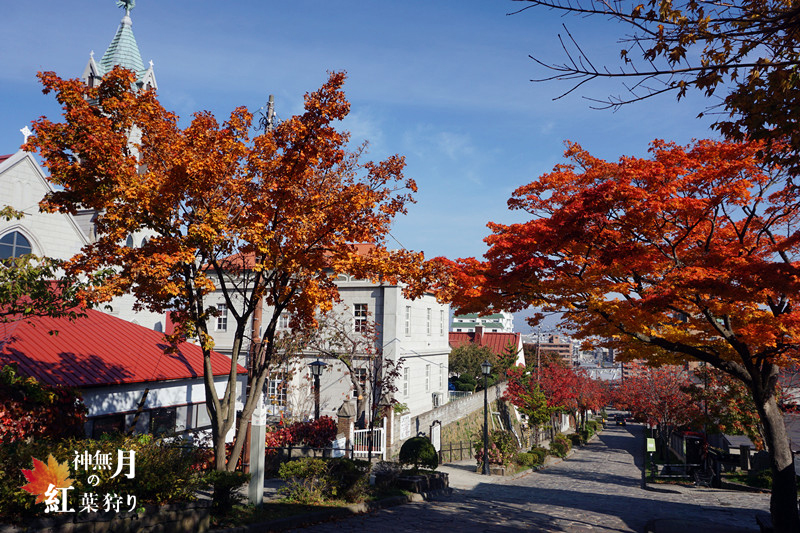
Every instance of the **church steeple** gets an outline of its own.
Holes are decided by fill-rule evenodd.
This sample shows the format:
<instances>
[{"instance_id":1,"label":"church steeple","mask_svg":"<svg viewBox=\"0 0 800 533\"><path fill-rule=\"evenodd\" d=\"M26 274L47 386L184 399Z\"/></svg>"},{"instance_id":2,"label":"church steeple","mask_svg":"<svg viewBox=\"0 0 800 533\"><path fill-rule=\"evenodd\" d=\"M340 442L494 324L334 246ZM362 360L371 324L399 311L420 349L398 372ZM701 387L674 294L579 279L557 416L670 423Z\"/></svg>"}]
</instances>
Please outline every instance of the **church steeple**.
<instances>
[{"instance_id":1,"label":"church steeple","mask_svg":"<svg viewBox=\"0 0 800 533\"><path fill-rule=\"evenodd\" d=\"M152 61L146 70L135 38L133 34L130 13L135 5L135 0L117 0L117 5L125 9L125 14L115 35L99 64L95 62L93 52L86 67L82 78L87 85L94 86L104 74L112 70L114 66L122 66L136 73L137 79L136 83L139 88L149 89L157 87Z\"/></svg>"}]
</instances>

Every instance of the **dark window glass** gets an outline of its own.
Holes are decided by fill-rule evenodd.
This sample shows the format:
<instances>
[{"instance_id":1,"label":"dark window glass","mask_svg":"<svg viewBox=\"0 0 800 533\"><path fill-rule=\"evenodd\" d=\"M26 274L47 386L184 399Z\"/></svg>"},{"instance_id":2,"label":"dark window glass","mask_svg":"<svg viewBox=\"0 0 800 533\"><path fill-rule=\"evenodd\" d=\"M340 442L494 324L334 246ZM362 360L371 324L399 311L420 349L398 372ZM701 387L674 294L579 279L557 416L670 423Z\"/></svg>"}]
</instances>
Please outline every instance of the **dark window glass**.
<instances>
[{"instance_id":1,"label":"dark window glass","mask_svg":"<svg viewBox=\"0 0 800 533\"><path fill-rule=\"evenodd\" d=\"M120 433L124 431L125 421L125 417L122 413L117 415L112 415L99 417L92 419L92 438L96 439L105 434Z\"/></svg>"},{"instance_id":2,"label":"dark window glass","mask_svg":"<svg viewBox=\"0 0 800 533\"><path fill-rule=\"evenodd\" d=\"M18 257L32 253L32 246L25 236L18 232L15 231L0 237L0 260L14 257Z\"/></svg>"},{"instance_id":3,"label":"dark window glass","mask_svg":"<svg viewBox=\"0 0 800 533\"><path fill-rule=\"evenodd\" d=\"M151 411L150 424L150 433L156 436L173 433L176 425L176 408L160 408Z\"/></svg>"}]
</instances>

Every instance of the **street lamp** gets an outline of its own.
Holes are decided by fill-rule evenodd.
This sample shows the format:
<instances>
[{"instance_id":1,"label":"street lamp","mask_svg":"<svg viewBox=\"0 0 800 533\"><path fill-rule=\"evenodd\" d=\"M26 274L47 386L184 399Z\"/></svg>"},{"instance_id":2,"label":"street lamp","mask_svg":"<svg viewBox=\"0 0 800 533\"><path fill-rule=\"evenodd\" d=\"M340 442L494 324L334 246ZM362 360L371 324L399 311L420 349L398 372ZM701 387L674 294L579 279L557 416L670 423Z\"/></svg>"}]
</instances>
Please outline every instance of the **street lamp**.
<instances>
[{"instance_id":1,"label":"street lamp","mask_svg":"<svg viewBox=\"0 0 800 533\"><path fill-rule=\"evenodd\" d=\"M481 370L484 376L484 418L483 449L483 475L490 475L490 470L488 456L488 392L487 388L488 378L491 372L492 366L488 359L481 364Z\"/></svg>"},{"instance_id":2,"label":"street lamp","mask_svg":"<svg viewBox=\"0 0 800 533\"><path fill-rule=\"evenodd\" d=\"M318 360L309 364L314 380L315 412L315 420L319 420L320 402L320 377L325 367L329 366L325 363Z\"/></svg>"}]
</instances>

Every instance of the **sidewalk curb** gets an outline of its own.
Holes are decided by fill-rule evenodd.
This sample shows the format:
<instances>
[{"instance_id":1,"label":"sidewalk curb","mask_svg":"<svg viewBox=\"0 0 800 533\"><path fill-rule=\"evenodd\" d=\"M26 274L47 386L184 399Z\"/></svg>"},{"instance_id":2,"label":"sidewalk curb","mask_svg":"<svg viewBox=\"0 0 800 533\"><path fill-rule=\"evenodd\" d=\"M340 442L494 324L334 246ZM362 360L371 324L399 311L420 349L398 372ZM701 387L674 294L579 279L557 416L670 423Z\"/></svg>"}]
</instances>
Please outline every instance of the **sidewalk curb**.
<instances>
[{"instance_id":1,"label":"sidewalk curb","mask_svg":"<svg viewBox=\"0 0 800 533\"><path fill-rule=\"evenodd\" d=\"M427 501L452 494L453 489L447 488L423 493L413 493L408 495L394 496L373 502L347 505L347 506L274 520L227 528L213 529L209 533L252 533L270 531L282 531L304 527L320 523L342 519L408 503Z\"/></svg>"}]
</instances>

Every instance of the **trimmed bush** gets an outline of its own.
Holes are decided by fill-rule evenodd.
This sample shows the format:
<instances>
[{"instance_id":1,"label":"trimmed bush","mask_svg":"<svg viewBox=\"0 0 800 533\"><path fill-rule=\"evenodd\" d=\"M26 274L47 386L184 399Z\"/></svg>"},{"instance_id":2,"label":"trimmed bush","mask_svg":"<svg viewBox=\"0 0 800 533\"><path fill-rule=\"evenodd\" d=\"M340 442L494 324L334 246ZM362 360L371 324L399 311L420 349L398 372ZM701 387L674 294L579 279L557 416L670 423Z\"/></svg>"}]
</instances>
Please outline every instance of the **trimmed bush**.
<instances>
[{"instance_id":1,"label":"trimmed bush","mask_svg":"<svg viewBox=\"0 0 800 533\"><path fill-rule=\"evenodd\" d=\"M576 447L580 446L585 442L582 434L580 433L573 433L569 435L569 440L571 444L571 447Z\"/></svg>"},{"instance_id":2,"label":"trimmed bush","mask_svg":"<svg viewBox=\"0 0 800 533\"><path fill-rule=\"evenodd\" d=\"M537 459L536 455L527 452L523 452L516 455L514 460L516 464L526 467L531 467L537 464L536 459Z\"/></svg>"},{"instance_id":3,"label":"trimmed bush","mask_svg":"<svg viewBox=\"0 0 800 533\"><path fill-rule=\"evenodd\" d=\"M557 457L564 458L567 454L571 448L571 442L566 436L561 433L557 433L553 438L550 443L550 453Z\"/></svg>"},{"instance_id":4,"label":"trimmed bush","mask_svg":"<svg viewBox=\"0 0 800 533\"><path fill-rule=\"evenodd\" d=\"M404 465L413 465L413 471L418 472L420 466L432 469L436 469L438 465L438 454L430 441L425 437L413 437L404 442L399 453L399 462Z\"/></svg>"},{"instance_id":5,"label":"trimmed bush","mask_svg":"<svg viewBox=\"0 0 800 533\"><path fill-rule=\"evenodd\" d=\"M548 454L548 450L542 447L534 447L529 450L528 454L535 456L537 464L543 464L545 459Z\"/></svg>"}]
</instances>

